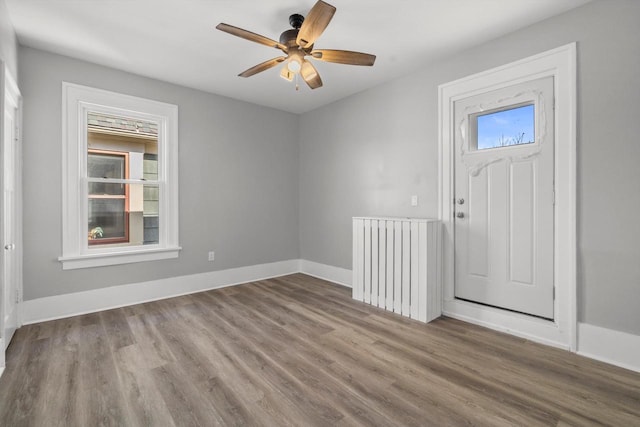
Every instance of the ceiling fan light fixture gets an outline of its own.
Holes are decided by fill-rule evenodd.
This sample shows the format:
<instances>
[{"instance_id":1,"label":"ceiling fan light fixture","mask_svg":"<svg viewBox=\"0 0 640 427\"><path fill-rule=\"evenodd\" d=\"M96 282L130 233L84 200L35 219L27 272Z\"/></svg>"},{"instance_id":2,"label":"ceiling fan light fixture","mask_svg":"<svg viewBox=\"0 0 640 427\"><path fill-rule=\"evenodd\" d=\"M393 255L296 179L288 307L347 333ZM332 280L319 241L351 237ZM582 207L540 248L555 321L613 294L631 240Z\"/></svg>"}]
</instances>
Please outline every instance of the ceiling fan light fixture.
<instances>
[{"instance_id":1,"label":"ceiling fan light fixture","mask_svg":"<svg viewBox=\"0 0 640 427\"><path fill-rule=\"evenodd\" d=\"M280 74L281 77L286 80L290 82L293 80L295 74L288 69L288 66L284 66L281 71Z\"/></svg>"},{"instance_id":2,"label":"ceiling fan light fixture","mask_svg":"<svg viewBox=\"0 0 640 427\"><path fill-rule=\"evenodd\" d=\"M287 65L287 69L291 72L295 74L299 72L300 72L302 66L300 60L297 56L293 56L289 61Z\"/></svg>"}]
</instances>

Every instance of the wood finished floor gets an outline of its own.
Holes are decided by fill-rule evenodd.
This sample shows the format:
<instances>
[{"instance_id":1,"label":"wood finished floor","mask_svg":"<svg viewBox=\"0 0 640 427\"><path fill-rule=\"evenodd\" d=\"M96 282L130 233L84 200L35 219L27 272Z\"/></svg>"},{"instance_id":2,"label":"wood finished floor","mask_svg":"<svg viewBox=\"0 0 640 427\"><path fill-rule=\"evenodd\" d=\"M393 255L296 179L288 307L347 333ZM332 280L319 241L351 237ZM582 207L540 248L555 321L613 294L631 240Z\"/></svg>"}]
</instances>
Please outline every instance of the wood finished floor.
<instances>
[{"instance_id":1,"label":"wood finished floor","mask_svg":"<svg viewBox=\"0 0 640 427\"><path fill-rule=\"evenodd\" d=\"M9 349L6 371L0 381L0 424L4 426L184 426L191 425L348 426L545 425L595 425L640 426L640 374L444 317L426 325L352 301L349 290L300 274L270 280L23 327L17 333Z\"/></svg>"}]
</instances>

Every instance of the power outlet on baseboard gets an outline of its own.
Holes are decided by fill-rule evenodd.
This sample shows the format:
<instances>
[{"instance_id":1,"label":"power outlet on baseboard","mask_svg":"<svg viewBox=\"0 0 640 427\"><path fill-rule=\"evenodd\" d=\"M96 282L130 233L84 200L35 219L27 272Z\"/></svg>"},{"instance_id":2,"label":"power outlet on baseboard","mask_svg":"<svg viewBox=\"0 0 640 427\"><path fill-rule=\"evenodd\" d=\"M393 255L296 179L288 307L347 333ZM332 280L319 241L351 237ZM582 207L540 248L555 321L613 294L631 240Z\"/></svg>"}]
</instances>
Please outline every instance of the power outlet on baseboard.
<instances>
[{"instance_id":1,"label":"power outlet on baseboard","mask_svg":"<svg viewBox=\"0 0 640 427\"><path fill-rule=\"evenodd\" d=\"M213 251L209 251L208 254L208 261L210 261L210 262L215 260L215 252Z\"/></svg>"}]
</instances>

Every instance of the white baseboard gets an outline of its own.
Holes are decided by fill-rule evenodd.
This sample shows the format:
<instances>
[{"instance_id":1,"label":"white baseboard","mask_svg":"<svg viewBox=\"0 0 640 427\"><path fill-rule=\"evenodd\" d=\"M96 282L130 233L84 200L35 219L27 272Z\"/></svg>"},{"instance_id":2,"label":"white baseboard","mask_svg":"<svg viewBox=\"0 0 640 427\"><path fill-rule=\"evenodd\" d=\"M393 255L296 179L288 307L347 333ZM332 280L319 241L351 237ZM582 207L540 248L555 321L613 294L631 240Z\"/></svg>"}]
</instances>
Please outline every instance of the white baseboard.
<instances>
[{"instance_id":1,"label":"white baseboard","mask_svg":"<svg viewBox=\"0 0 640 427\"><path fill-rule=\"evenodd\" d=\"M578 354L607 363L625 368L633 371L640 372L640 336L583 323L578 323Z\"/></svg>"},{"instance_id":2,"label":"white baseboard","mask_svg":"<svg viewBox=\"0 0 640 427\"><path fill-rule=\"evenodd\" d=\"M352 271L347 269L318 263L302 259L300 262L300 272L315 277L342 285L348 287L352 287Z\"/></svg>"},{"instance_id":3,"label":"white baseboard","mask_svg":"<svg viewBox=\"0 0 640 427\"><path fill-rule=\"evenodd\" d=\"M68 317L105 310L193 293L296 273L300 271L300 260L290 260L190 275L174 277L151 281L110 287L75 293L59 295L24 301L23 306L23 324L28 324Z\"/></svg>"},{"instance_id":4,"label":"white baseboard","mask_svg":"<svg viewBox=\"0 0 640 427\"><path fill-rule=\"evenodd\" d=\"M68 294L59 295L24 301L21 306L23 324L30 324L95 312L167 298L214 289L301 272L316 277L351 287L351 271L340 268L304 260L295 259L278 262L168 278L145 282L115 286Z\"/></svg>"}]
</instances>

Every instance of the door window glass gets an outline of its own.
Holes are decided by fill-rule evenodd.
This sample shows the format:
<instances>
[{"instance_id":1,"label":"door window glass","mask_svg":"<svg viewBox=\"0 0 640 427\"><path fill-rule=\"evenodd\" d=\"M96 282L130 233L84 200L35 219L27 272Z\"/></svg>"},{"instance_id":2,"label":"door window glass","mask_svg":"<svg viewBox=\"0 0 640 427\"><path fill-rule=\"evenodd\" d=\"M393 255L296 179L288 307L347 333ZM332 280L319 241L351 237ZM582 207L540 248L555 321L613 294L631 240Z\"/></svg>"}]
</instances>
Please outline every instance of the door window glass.
<instances>
[{"instance_id":1,"label":"door window glass","mask_svg":"<svg viewBox=\"0 0 640 427\"><path fill-rule=\"evenodd\" d=\"M475 121L477 132L476 143L477 150L481 150L526 144L531 144L535 142L534 126L535 120L534 104L530 105L518 106L514 108L503 109L475 115Z\"/></svg>"}]
</instances>

